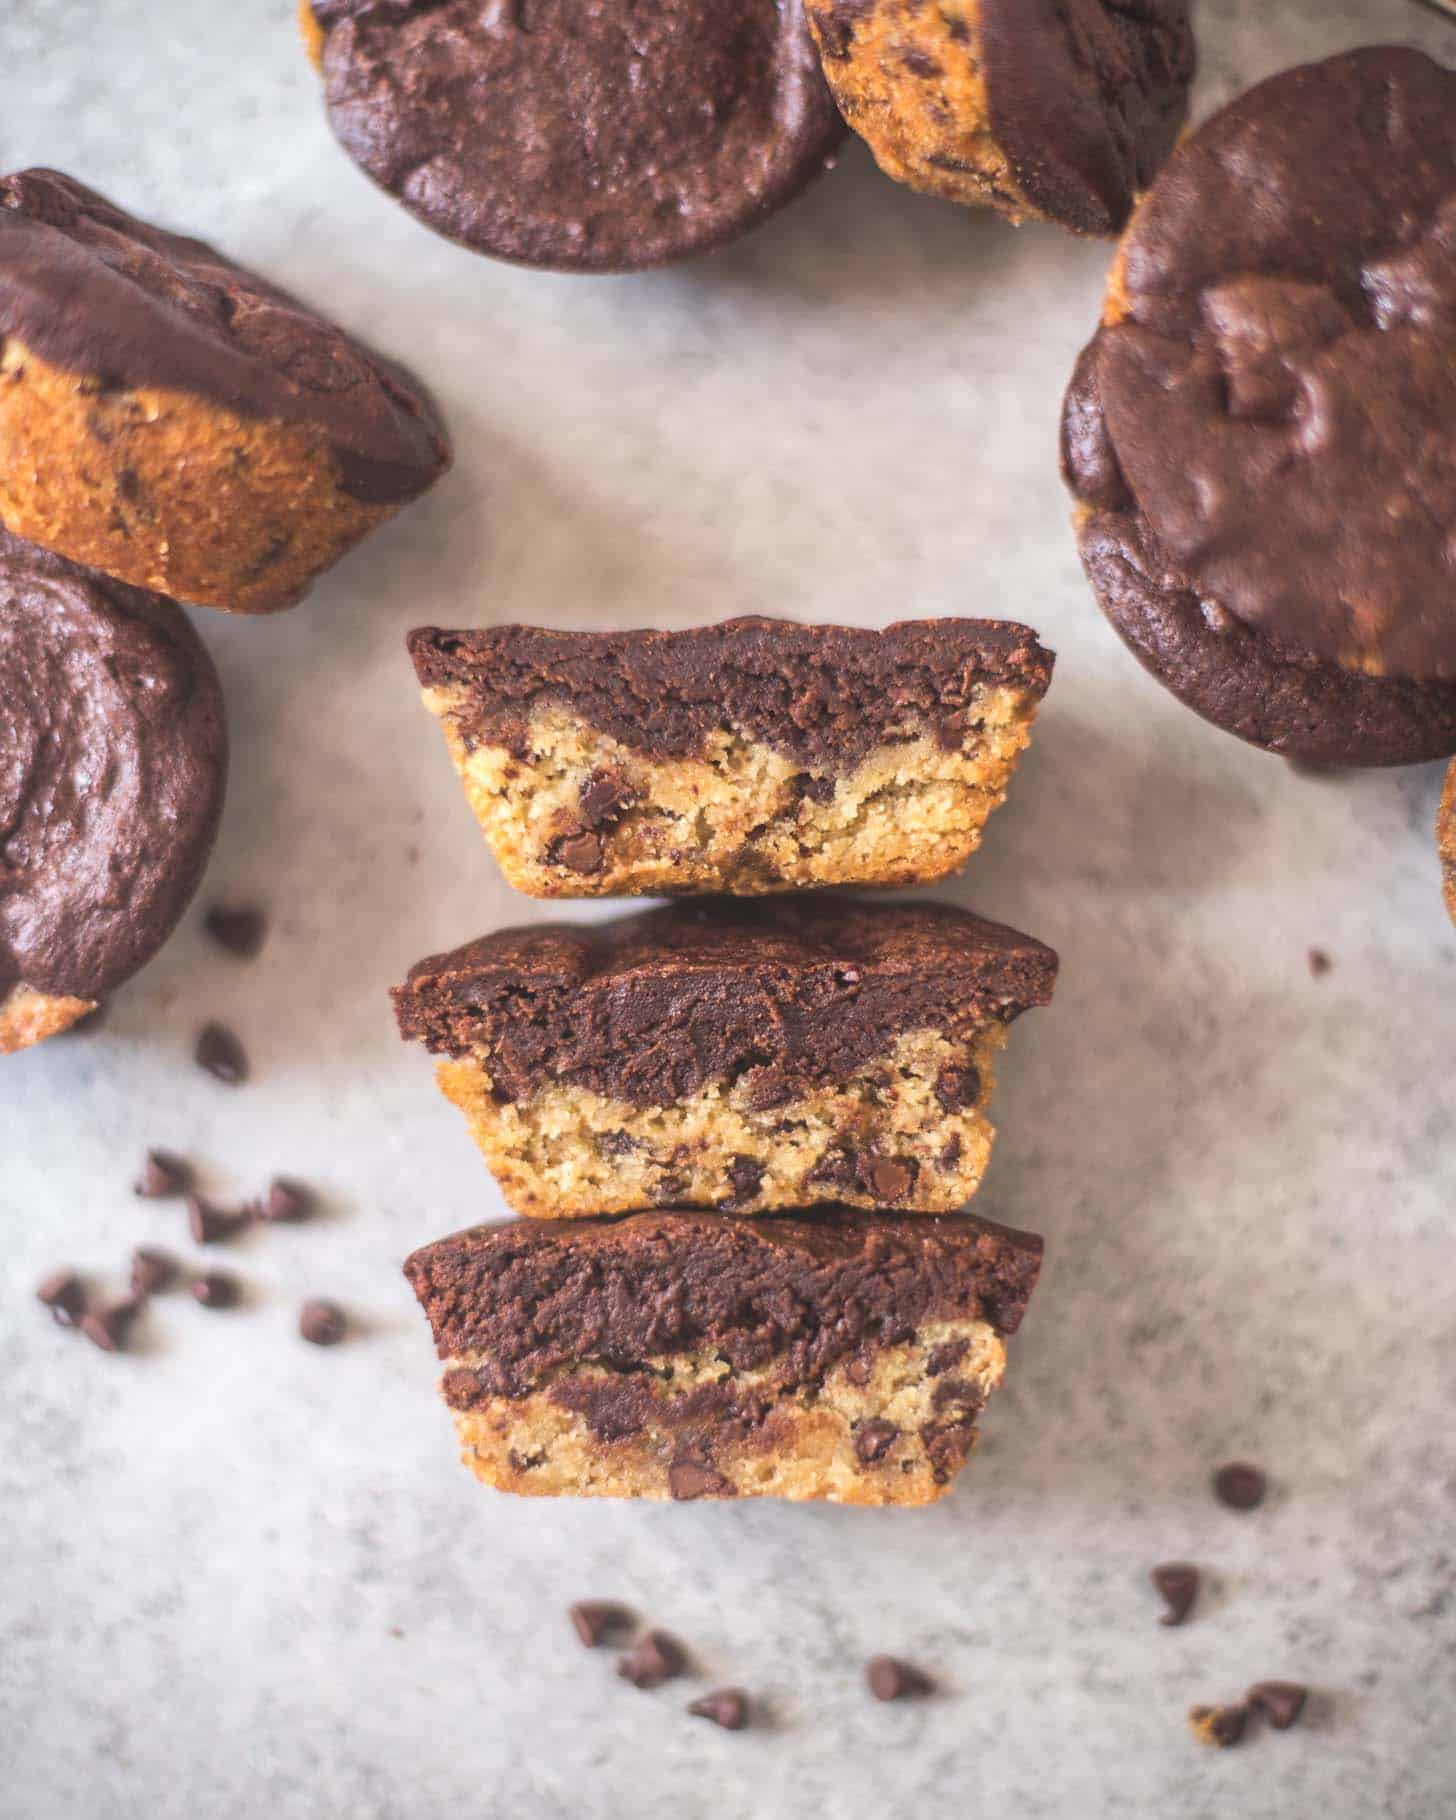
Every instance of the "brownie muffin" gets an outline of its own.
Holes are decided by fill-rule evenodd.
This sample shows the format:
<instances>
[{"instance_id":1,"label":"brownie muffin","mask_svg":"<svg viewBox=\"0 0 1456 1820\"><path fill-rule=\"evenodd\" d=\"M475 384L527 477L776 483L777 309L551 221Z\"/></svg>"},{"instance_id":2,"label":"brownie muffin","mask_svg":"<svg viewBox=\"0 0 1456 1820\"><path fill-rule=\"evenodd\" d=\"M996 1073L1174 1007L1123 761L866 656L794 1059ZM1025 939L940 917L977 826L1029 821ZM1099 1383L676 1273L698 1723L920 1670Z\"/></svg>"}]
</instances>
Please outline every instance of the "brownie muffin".
<instances>
[{"instance_id":1,"label":"brownie muffin","mask_svg":"<svg viewBox=\"0 0 1456 1820\"><path fill-rule=\"evenodd\" d=\"M539 1218L572 1218L676 1204L754 1212L832 1202L930 1212L955 1210L979 1185L993 1141L986 1110L994 1085L994 1062L1016 1017L1051 1000L1058 957L1035 940L946 905L870 903L831 895L675 906L592 926L542 925L503 931L417 965L394 995L401 1033L441 1056L440 1088L463 1112L512 1209Z\"/></svg>"},{"instance_id":2,"label":"brownie muffin","mask_svg":"<svg viewBox=\"0 0 1456 1820\"><path fill-rule=\"evenodd\" d=\"M1452 920L1456 923L1456 762L1447 771L1438 817L1437 841L1442 870L1442 878L1445 901Z\"/></svg>"},{"instance_id":3,"label":"brownie muffin","mask_svg":"<svg viewBox=\"0 0 1456 1820\"><path fill-rule=\"evenodd\" d=\"M742 896L806 886L930 883L960 868L978 846L986 819L1002 801L1051 676L1053 659L1027 627L1001 622L951 619L897 624L882 632L750 617L688 631L587 634L508 626L475 631L418 630L408 641L428 709L439 718L474 811L509 882L534 897L725 891Z\"/></svg>"},{"instance_id":4,"label":"brownie muffin","mask_svg":"<svg viewBox=\"0 0 1456 1820\"><path fill-rule=\"evenodd\" d=\"M861 134L888 175L918 190L964 204L989 204L1016 222L1043 218L1084 234L1115 234L1171 150L1186 114L1196 57L1186 0L893 0L805 0L831 87L848 122Z\"/></svg>"},{"instance_id":5,"label":"brownie muffin","mask_svg":"<svg viewBox=\"0 0 1456 1820\"><path fill-rule=\"evenodd\" d=\"M1064 408L1063 453L1085 568L1110 622L1153 675L1208 720L1264 749L1316 765L1392 765L1456 754L1456 619L1450 557L1456 542L1456 76L1414 51L1372 48L1287 72L1249 91L1180 146L1131 221L1115 266L1102 328L1080 359Z\"/></svg>"},{"instance_id":6,"label":"brownie muffin","mask_svg":"<svg viewBox=\"0 0 1456 1820\"><path fill-rule=\"evenodd\" d=\"M414 381L277 288L204 245L141 222L67 176L34 169L0 181L0 521L14 533L129 584L190 602L242 612L267 612L296 603L317 575L448 468L449 447L434 408Z\"/></svg>"},{"instance_id":7,"label":"brownie muffin","mask_svg":"<svg viewBox=\"0 0 1456 1820\"><path fill-rule=\"evenodd\" d=\"M536 0L433 0L429 5L347 0L304 0L305 37L321 71L330 123L341 144L372 179L430 227L478 252L532 266L583 273L649 268L721 246L746 232L789 201L831 163L844 128L824 81L800 0L580 0L569 8Z\"/></svg>"},{"instance_id":8,"label":"brownie muffin","mask_svg":"<svg viewBox=\"0 0 1456 1820\"><path fill-rule=\"evenodd\" d=\"M1006 1340L1018 1328L1041 1269L1042 1240L963 1215L918 1221L843 1209L790 1219L747 1220L672 1212L584 1222L567 1231L531 1222L479 1228L425 1247L407 1261L405 1271L429 1319L466 1464L487 1484L520 1494L692 1500L766 1496L868 1505L923 1505L943 1495L971 1452L980 1409L1005 1372Z\"/></svg>"},{"instance_id":9,"label":"brownie muffin","mask_svg":"<svg viewBox=\"0 0 1456 1820\"><path fill-rule=\"evenodd\" d=\"M226 740L222 700L214 667L182 611L170 600L111 581L0 531L0 879L0 1054L16 1051L68 1027L144 965L165 941L192 896L213 842L225 790Z\"/></svg>"}]
</instances>

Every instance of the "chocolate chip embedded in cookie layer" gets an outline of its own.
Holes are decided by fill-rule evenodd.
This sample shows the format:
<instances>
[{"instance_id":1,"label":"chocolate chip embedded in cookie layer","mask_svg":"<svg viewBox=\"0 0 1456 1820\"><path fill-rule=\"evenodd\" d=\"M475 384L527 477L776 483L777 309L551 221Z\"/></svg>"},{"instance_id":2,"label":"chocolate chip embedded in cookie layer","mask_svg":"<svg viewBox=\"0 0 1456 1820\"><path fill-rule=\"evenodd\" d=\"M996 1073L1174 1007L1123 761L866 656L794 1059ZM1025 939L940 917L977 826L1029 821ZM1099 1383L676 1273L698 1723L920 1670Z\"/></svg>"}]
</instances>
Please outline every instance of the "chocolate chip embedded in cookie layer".
<instances>
[{"instance_id":1,"label":"chocolate chip embedded in cookie layer","mask_svg":"<svg viewBox=\"0 0 1456 1820\"><path fill-rule=\"evenodd\" d=\"M467 1463L485 1483L527 1495L625 1496L688 1500L765 1496L872 1504L924 1504L942 1496L972 1450L978 1413L1005 1370L1005 1341L1019 1325L1040 1271L1041 1240L963 1215L924 1219L840 1210L761 1220L673 1211L560 1227L529 1221L465 1232L414 1253L404 1268L430 1321Z\"/></svg>"}]
</instances>

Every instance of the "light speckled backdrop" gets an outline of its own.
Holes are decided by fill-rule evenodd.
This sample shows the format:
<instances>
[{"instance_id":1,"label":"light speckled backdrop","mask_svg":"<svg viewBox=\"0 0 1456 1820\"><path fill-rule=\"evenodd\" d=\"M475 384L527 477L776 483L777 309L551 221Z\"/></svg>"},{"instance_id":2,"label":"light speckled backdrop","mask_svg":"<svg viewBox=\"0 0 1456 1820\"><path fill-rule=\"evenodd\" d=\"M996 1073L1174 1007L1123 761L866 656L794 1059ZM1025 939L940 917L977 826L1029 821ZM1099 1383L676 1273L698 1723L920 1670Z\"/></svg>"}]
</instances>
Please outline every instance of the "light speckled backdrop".
<instances>
[{"instance_id":1,"label":"light speckled backdrop","mask_svg":"<svg viewBox=\"0 0 1456 1820\"><path fill-rule=\"evenodd\" d=\"M196 616L223 669L236 743L232 798L204 896L266 901L274 935L257 964L233 962L188 923L96 1034L0 1063L0 1814L7 1820L510 1820L972 1814L1436 1820L1456 1807L1456 1266L1451 1073L1456 954L1432 859L1435 769L1313 783L1203 727L1145 679L1095 613L1079 576L1054 463L1059 388L1096 314L1107 249L963 215L891 187L856 147L809 199L724 256L655 277L576 281L512 271L452 250L378 196L332 145L285 0L7 0L0 23L3 164L57 163L148 215L212 237L414 363L440 393L460 447L455 475L284 618L257 624ZM413 689L401 635L419 620L684 625L751 609L879 624L905 614L1017 614L1062 654L1036 748L958 896L1055 942L1065 959L1057 1006L1024 1024L1007 1068L985 1211L1049 1235L1049 1267L976 1462L957 1493L932 1511L519 1504L482 1492L458 1466L425 1332L397 1268L410 1246L501 1210L459 1123L393 1033L384 991L418 955L535 911L501 885ZM177 1241L178 1212L131 1199L129 1174L148 1142L196 1156L223 1197L285 1169L322 1186L328 1218L238 1246L251 1306L228 1316L160 1301L133 1357L108 1358L49 1326L30 1294L51 1264L114 1269L138 1240ZM1204 0L1201 111L1301 57L1395 36L1456 59L1456 31L1404 0ZM712 1681L740 1680L771 1702L773 1726L735 1738L681 1716L688 1685L638 1694L574 1642L561 1613L579 1595L619 1595L688 1639ZM1323 1689L1315 1724L1220 1755L1191 1743L1183 1709L1275 1675ZM1202 1562L1218 1586L1185 1630L1159 1629L1146 1570L1170 1556ZM890 1648L941 1675L942 1696L910 1707L869 1703L858 1664ZM189 1065L190 1037L213 1014L242 1032L256 1078L231 1092ZM1267 1463L1278 1490L1264 1511L1240 1519L1210 1501L1208 1469L1240 1454ZM366 1331L333 1354L297 1342L294 1308L311 1291L343 1298Z\"/></svg>"}]
</instances>

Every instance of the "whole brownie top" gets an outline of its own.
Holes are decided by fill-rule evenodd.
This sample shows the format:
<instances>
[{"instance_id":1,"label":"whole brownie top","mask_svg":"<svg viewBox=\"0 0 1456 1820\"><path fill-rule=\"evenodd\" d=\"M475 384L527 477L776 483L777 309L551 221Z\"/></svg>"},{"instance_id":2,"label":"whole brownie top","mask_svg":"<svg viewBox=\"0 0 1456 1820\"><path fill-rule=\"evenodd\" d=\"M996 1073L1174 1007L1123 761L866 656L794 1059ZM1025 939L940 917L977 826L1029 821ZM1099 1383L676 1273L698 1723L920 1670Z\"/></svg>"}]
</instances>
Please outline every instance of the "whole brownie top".
<instances>
[{"instance_id":1,"label":"whole brownie top","mask_svg":"<svg viewBox=\"0 0 1456 1820\"><path fill-rule=\"evenodd\" d=\"M312 0L313 17L323 33L322 67L329 118L339 141L371 176L437 230L479 251L537 266L604 271L650 266L727 241L783 202L823 168L844 134L797 0L573 0L497 0Z\"/></svg>"},{"instance_id":2,"label":"whole brownie top","mask_svg":"<svg viewBox=\"0 0 1456 1820\"><path fill-rule=\"evenodd\" d=\"M59 172L37 169L0 179L0 335L14 336L43 360L111 388L151 386L185 392L243 417L317 426L332 443L343 490L367 504L408 500L428 487L449 466L449 445L434 406L405 370L375 355L280 289L230 261L203 242L167 232L127 214L95 192Z\"/></svg>"},{"instance_id":3,"label":"whole brownie top","mask_svg":"<svg viewBox=\"0 0 1456 1820\"><path fill-rule=\"evenodd\" d=\"M978 0L979 40L992 134L1004 151L1021 192L1042 212L1080 231L1099 235L1118 231L1172 149L1186 113L1196 58L1187 0Z\"/></svg>"},{"instance_id":4,"label":"whole brownie top","mask_svg":"<svg viewBox=\"0 0 1456 1820\"><path fill-rule=\"evenodd\" d=\"M18 982L53 995L95 1000L122 983L158 949L188 903L210 848L222 803L227 765L222 698L213 665L181 609L161 596L123 586L0 531L0 999Z\"/></svg>"},{"instance_id":5,"label":"whole brownie top","mask_svg":"<svg viewBox=\"0 0 1456 1820\"><path fill-rule=\"evenodd\" d=\"M1456 612L1452 588L1456 490L1456 76L1415 51L1375 47L1282 73L1234 102L1176 150L1129 227L1105 325L1072 386L1063 441L1070 481L1087 504L1136 506L1155 543L1199 595L1289 650L1373 674L1428 680L1456 678Z\"/></svg>"},{"instance_id":6,"label":"whole brownie top","mask_svg":"<svg viewBox=\"0 0 1456 1820\"><path fill-rule=\"evenodd\" d=\"M630 749L663 758L693 756L711 731L727 726L796 760L829 772L851 770L878 744L928 730L948 749L961 745L973 728L985 686L1014 685L1039 698L1049 685L1054 660L1027 627L1008 622L959 619L901 622L879 631L748 616L713 626L678 631L564 632L512 625L463 632L424 627L409 635L409 649L422 685L466 691L458 721L468 742L505 746L523 758L530 749L530 716L544 706L559 704Z\"/></svg>"},{"instance_id":7,"label":"whole brownie top","mask_svg":"<svg viewBox=\"0 0 1456 1820\"><path fill-rule=\"evenodd\" d=\"M900 1033L928 1027L964 1041L991 1020L1007 1021L1052 997L1058 957L1039 942L967 912L935 904L876 904L848 897L818 895L745 901L707 900L668 906L597 925L546 924L508 929L419 963L394 995L401 1033L440 1053L481 1059L497 1093L519 1102L547 1084L576 1085L639 1105L669 1105L706 1084L747 1078L755 1105L771 1107L813 1082L841 1081L890 1050Z\"/></svg>"},{"instance_id":8,"label":"whole brownie top","mask_svg":"<svg viewBox=\"0 0 1456 1820\"><path fill-rule=\"evenodd\" d=\"M909 1216L832 1207L779 1219L669 1211L569 1222L520 1221L476 1228L425 1247L408 1258L404 1269L429 1319L440 1358L479 1354L474 1367L494 1394L521 1395L553 1371L588 1361L624 1369L675 1351L711 1347L741 1371L790 1358L800 1375L817 1375L865 1347L903 1343L926 1322L984 1320L1005 1336L1017 1330L1039 1275L1043 1247L1040 1238L967 1215Z\"/></svg>"}]
</instances>

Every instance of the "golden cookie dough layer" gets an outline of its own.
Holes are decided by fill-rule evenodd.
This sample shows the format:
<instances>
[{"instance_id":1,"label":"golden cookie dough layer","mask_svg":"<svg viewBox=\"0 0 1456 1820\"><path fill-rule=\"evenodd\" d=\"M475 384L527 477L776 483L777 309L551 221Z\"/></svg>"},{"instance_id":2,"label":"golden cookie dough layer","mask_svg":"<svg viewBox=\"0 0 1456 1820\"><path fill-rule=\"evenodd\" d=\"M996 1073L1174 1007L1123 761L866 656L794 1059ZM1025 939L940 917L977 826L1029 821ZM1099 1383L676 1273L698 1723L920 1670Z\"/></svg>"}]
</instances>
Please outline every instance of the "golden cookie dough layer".
<instances>
[{"instance_id":1,"label":"golden cookie dough layer","mask_svg":"<svg viewBox=\"0 0 1456 1820\"><path fill-rule=\"evenodd\" d=\"M898 1038L893 1053L844 1082L763 1110L752 1107L748 1086L713 1084L670 1107L641 1107L569 1085L547 1087L518 1105L495 1100L489 1072L476 1059L444 1060L436 1071L441 1090L462 1112L512 1211L535 1219L562 1219L640 1211L667 1204L754 1214L830 1203L928 1213L954 1212L977 1191L989 1160L995 1132L984 1112L994 1089L993 1058L1006 1041L1007 1027L995 1023L970 1044L950 1042L932 1030L910 1032ZM971 1066L981 1079L975 1104L948 1112L935 1093L943 1071L960 1074ZM846 1146L861 1165L835 1168Z\"/></svg>"},{"instance_id":2,"label":"golden cookie dough layer","mask_svg":"<svg viewBox=\"0 0 1456 1820\"><path fill-rule=\"evenodd\" d=\"M1000 684L983 689L975 707L982 724L972 744L950 751L920 728L905 728L904 738L877 748L848 775L813 775L815 788L804 793L805 765L727 729L713 733L701 758L653 759L607 736L557 705L541 708L530 718L529 757L523 761L500 745L471 745L459 723L469 701L460 689L427 689L424 704L439 718L472 808L509 883L528 896L547 898L718 891L747 896L806 886L865 885L900 886L934 882L960 869L979 845L984 823L1003 800L1015 765L1029 741L1039 699L1026 690ZM606 773L627 806L606 821L584 829L581 792Z\"/></svg>"},{"instance_id":3,"label":"golden cookie dough layer","mask_svg":"<svg viewBox=\"0 0 1456 1820\"><path fill-rule=\"evenodd\" d=\"M454 1410L463 1461L485 1484L522 1495L675 1499L773 1497L873 1506L930 1504L945 1494L974 1447L976 1414L1005 1374L1005 1345L989 1324L969 1321L928 1323L910 1342L880 1348L839 1365L811 1384L785 1383L775 1368L736 1373L714 1352L670 1354L643 1362L641 1381L651 1389L651 1409L638 1431L618 1435L619 1421L590 1422L592 1392L621 1382L621 1375L589 1363L561 1372L529 1394ZM713 1419L711 1396L726 1389L762 1413L762 1420ZM469 1354L448 1360L441 1388L450 1401L453 1372L470 1371L482 1361Z\"/></svg>"},{"instance_id":4,"label":"golden cookie dough layer","mask_svg":"<svg viewBox=\"0 0 1456 1820\"><path fill-rule=\"evenodd\" d=\"M0 1001L0 1055L17 1053L65 1030L96 1009L95 1002L71 997L48 995L21 984L13 987Z\"/></svg>"},{"instance_id":5,"label":"golden cookie dough layer","mask_svg":"<svg viewBox=\"0 0 1456 1820\"><path fill-rule=\"evenodd\" d=\"M271 612L297 603L314 579L399 508L356 501L340 488L336 458L322 429L240 417L190 394L158 387L104 389L96 380L52 366L11 335L0 350L0 522L17 535L124 581L190 603L249 613Z\"/></svg>"},{"instance_id":6,"label":"golden cookie dough layer","mask_svg":"<svg viewBox=\"0 0 1456 1820\"><path fill-rule=\"evenodd\" d=\"M1447 771L1438 818L1437 838L1442 867L1443 887L1446 904L1452 919L1456 923L1456 761Z\"/></svg>"}]
</instances>

